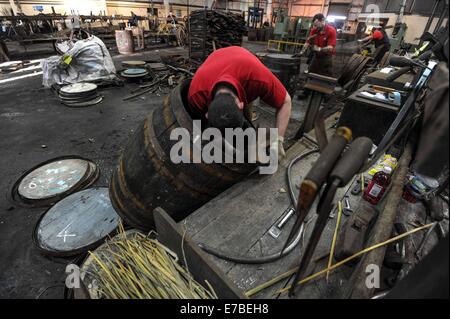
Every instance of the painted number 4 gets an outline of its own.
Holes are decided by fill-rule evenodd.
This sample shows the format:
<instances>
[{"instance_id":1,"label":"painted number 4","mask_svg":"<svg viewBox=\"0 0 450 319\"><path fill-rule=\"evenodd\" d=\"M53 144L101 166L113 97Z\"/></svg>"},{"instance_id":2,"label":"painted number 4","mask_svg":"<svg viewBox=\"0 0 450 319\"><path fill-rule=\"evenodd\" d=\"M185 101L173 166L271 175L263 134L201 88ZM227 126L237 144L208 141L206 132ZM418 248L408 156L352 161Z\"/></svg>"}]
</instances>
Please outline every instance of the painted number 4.
<instances>
[{"instance_id":1,"label":"painted number 4","mask_svg":"<svg viewBox=\"0 0 450 319\"><path fill-rule=\"evenodd\" d=\"M63 238L63 241L66 242L66 237L73 237L77 236L74 234L70 234L68 231L69 226L70 228L71 223L67 225L64 229L60 231L57 235L58 238Z\"/></svg>"}]
</instances>

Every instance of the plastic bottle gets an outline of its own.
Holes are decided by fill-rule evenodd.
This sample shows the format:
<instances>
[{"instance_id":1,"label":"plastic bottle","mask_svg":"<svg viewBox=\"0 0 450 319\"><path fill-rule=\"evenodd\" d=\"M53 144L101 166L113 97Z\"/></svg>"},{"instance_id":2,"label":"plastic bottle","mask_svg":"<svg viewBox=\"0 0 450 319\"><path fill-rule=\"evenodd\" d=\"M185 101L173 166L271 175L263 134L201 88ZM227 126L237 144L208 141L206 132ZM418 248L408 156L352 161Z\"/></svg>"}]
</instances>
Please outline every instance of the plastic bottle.
<instances>
[{"instance_id":1,"label":"plastic bottle","mask_svg":"<svg viewBox=\"0 0 450 319\"><path fill-rule=\"evenodd\" d=\"M386 165L383 169L375 174L372 179L365 191L363 195L363 198L370 203L374 205L377 205L383 196L391 181L392 168Z\"/></svg>"},{"instance_id":2,"label":"plastic bottle","mask_svg":"<svg viewBox=\"0 0 450 319\"><path fill-rule=\"evenodd\" d=\"M408 177L408 181L404 188L403 198L411 203L415 203L419 200L423 200L429 197L439 186L438 180L418 174L410 174Z\"/></svg>"},{"instance_id":3,"label":"plastic bottle","mask_svg":"<svg viewBox=\"0 0 450 319\"><path fill-rule=\"evenodd\" d=\"M398 162L397 158L392 155L388 154L384 155L383 159L378 161L368 172L369 175L373 176L378 172L383 171L384 167L388 166L394 170L395 170L398 164Z\"/></svg>"}]
</instances>

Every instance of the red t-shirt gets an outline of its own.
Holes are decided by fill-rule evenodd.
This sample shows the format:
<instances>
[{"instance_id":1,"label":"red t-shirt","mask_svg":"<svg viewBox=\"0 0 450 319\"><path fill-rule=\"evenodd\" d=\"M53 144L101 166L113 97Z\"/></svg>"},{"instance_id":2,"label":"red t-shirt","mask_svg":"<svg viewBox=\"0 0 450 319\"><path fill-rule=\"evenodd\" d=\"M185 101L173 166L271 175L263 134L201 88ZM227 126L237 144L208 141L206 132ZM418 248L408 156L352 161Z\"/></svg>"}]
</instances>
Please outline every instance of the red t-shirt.
<instances>
[{"instance_id":1,"label":"red t-shirt","mask_svg":"<svg viewBox=\"0 0 450 319\"><path fill-rule=\"evenodd\" d=\"M269 105L275 108L281 108L284 102L287 92L283 85L275 75L265 66L261 62L258 58L247 50L243 48L235 46L219 49L211 54L196 72L191 82L188 95L188 100L190 105L207 114L209 105L212 101L212 93L215 85L222 81L230 84L236 89L240 101L246 105L259 98Z\"/></svg>"},{"instance_id":2,"label":"red t-shirt","mask_svg":"<svg viewBox=\"0 0 450 319\"><path fill-rule=\"evenodd\" d=\"M313 39L311 40L312 44L322 48L329 46L331 46L336 47L337 35L336 29L332 26L328 24L326 24L324 29L321 31L314 27L311 31L310 36L318 35ZM321 52L317 54L319 55L335 55L336 53L335 47L332 51L326 52Z\"/></svg>"},{"instance_id":3,"label":"red t-shirt","mask_svg":"<svg viewBox=\"0 0 450 319\"><path fill-rule=\"evenodd\" d=\"M380 40L384 38L384 36L382 32L378 30L377 30L373 32L372 37L372 38L376 40Z\"/></svg>"}]
</instances>

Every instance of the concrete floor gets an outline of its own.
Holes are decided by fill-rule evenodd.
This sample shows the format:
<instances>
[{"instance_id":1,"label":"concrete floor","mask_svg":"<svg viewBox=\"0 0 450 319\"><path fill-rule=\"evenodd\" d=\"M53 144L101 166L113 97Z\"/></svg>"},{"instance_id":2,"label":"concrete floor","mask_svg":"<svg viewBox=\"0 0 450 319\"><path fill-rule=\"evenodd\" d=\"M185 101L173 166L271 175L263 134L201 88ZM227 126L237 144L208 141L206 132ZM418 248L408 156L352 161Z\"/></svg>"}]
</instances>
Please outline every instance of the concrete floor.
<instances>
[{"instance_id":1,"label":"concrete floor","mask_svg":"<svg viewBox=\"0 0 450 319\"><path fill-rule=\"evenodd\" d=\"M89 108L73 109L62 106L52 91L40 87L40 83L35 78L22 81L0 92L2 103L0 118L0 147L3 151L0 160L3 170L0 185L1 194L0 209L0 297L18 297L33 298L39 294L42 288L63 283L66 260L61 263L54 262L40 255L33 245L31 236L34 225L46 208L37 208L33 209L22 207L10 199L10 188L23 172L43 161L63 155L79 155L90 159L100 166L101 176L95 185L106 186L113 167L116 163L121 150L134 129L151 109L161 104L162 97L144 97L138 100L122 103L122 99L128 92L128 88L115 88L100 90L105 98L101 104ZM48 290L48 296L57 298L62 296L62 288Z\"/></svg>"},{"instance_id":2,"label":"concrete floor","mask_svg":"<svg viewBox=\"0 0 450 319\"><path fill-rule=\"evenodd\" d=\"M34 298L42 293L41 298L62 298L65 275L65 266L70 260L51 260L42 256L34 246L31 235L36 221L47 208L27 208L11 200L10 194L12 186L25 171L46 160L65 155L78 155L91 159L100 167L101 177L94 185L107 187L109 177L123 147L135 129L149 111L162 103L162 96L147 95L122 103L123 97L129 94L131 86L106 88L98 90L105 98L100 104L85 108L69 108L61 104L54 91L42 87L40 75L15 81L0 84L0 150L1 148L0 164L3 168L0 181L0 298ZM153 51L154 57L159 54Z\"/></svg>"}]
</instances>

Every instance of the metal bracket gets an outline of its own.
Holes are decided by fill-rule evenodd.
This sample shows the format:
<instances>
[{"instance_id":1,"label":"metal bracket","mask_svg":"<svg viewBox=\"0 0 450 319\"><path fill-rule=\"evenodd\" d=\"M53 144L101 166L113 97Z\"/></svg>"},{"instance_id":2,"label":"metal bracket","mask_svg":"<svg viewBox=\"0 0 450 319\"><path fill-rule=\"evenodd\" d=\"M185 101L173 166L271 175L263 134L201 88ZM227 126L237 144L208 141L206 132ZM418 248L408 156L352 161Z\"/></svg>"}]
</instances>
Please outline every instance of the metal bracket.
<instances>
[{"instance_id":1,"label":"metal bracket","mask_svg":"<svg viewBox=\"0 0 450 319\"><path fill-rule=\"evenodd\" d=\"M305 88L313 91L308 101L308 105L304 120L300 128L296 134L295 138L299 139L303 137L304 133L308 132L315 127L318 127L318 134L316 131L316 135L321 149L327 144L326 134L324 137L324 122L323 113L318 112L325 95L329 95L333 93L338 85L338 79L313 73L307 74L307 81L304 87ZM320 115L319 119L318 119L319 113Z\"/></svg>"}]
</instances>

